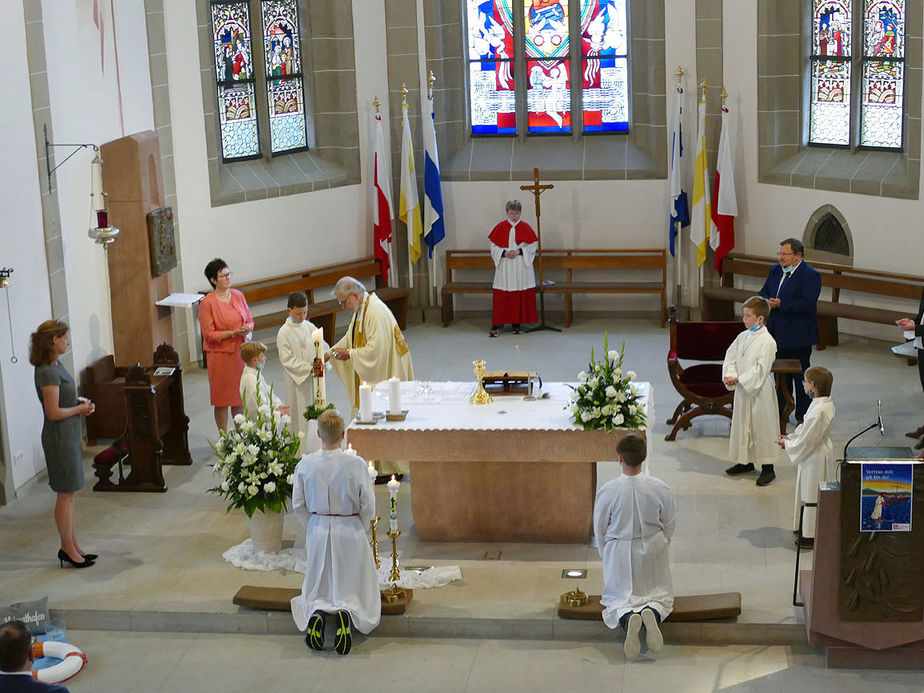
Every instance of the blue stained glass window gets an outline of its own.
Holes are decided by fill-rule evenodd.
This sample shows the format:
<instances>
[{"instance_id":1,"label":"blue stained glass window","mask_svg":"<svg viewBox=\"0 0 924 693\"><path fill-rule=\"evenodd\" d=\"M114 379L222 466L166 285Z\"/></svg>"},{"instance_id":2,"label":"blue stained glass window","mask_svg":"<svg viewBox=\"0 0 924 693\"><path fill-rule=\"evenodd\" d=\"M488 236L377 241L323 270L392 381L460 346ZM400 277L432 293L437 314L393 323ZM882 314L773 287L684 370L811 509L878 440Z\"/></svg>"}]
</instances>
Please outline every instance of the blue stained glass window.
<instances>
[{"instance_id":1,"label":"blue stained glass window","mask_svg":"<svg viewBox=\"0 0 924 693\"><path fill-rule=\"evenodd\" d=\"M619 132L628 130L629 110L628 100L629 86L626 0L581 0L581 40L582 62L583 128L585 132Z\"/></svg>"},{"instance_id":2,"label":"blue stained glass window","mask_svg":"<svg viewBox=\"0 0 924 693\"><path fill-rule=\"evenodd\" d=\"M305 148L307 143L298 15L296 0L264 0L261 4L262 14L268 101L270 114L270 127L271 149L273 154Z\"/></svg>"},{"instance_id":3,"label":"blue stained glass window","mask_svg":"<svg viewBox=\"0 0 924 693\"><path fill-rule=\"evenodd\" d=\"M466 0L468 17L469 75L469 93L473 134L488 135L516 135L514 60L512 0Z\"/></svg>"},{"instance_id":4,"label":"blue stained glass window","mask_svg":"<svg viewBox=\"0 0 924 693\"><path fill-rule=\"evenodd\" d=\"M851 45L852 13L851 0L812 0L812 36L810 126L809 143L845 146L850 145L851 89Z\"/></svg>"},{"instance_id":5,"label":"blue stained glass window","mask_svg":"<svg viewBox=\"0 0 924 693\"><path fill-rule=\"evenodd\" d=\"M247 2L216 2L211 3L213 43L215 58L221 145L223 160L252 158L260 154L258 128L254 94L254 70L251 40L249 8Z\"/></svg>"},{"instance_id":6,"label":"blue stained glass window","mask_svg":"<svg viewBox=\"0 0 924 693\"><path fill-rule=\"evenodd\" d=\"M860 145L865 146L896 149L901 148L903 142L904 69L905 27L905 0L864 0L864 49L861 94L861 114Z\"/></svg>"}]
</instances>

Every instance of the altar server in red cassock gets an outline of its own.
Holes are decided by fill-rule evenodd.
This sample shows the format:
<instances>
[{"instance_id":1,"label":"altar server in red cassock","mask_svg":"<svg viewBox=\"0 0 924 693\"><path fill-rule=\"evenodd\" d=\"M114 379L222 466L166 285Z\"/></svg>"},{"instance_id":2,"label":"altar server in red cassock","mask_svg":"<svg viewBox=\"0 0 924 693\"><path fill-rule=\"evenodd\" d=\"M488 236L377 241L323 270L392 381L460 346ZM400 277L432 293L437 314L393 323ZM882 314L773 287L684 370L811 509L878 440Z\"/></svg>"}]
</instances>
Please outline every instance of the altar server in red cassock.
<instances>
[{"instance_id":1,"label":"altar server in red cassock","mask_svg":"<svg viewBox=\"0 0 924 693\"><path fill-rule=\"evenodd\" d=\"M535 291L536 286L533 263L538 245L538 239L533 229L520 219L522 208L520 201L511 200L506 203L507 219L495 226L490 235L492 257L496 268L493 286L493 301L491 337L496 337L504 324L511 324L515 334L519 334L521 324L537 322Z\"/></svg>"}]
</instances>

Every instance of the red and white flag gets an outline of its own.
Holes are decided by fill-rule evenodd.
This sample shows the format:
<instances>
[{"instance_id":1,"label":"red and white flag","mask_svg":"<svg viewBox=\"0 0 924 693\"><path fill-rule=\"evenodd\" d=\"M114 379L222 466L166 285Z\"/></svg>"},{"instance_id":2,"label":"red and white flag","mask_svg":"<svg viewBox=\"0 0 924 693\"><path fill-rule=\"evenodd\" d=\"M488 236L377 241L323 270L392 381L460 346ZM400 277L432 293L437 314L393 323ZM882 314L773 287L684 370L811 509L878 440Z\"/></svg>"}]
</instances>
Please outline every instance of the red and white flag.
<instances>
[{"instance_id":1,"label":"red and white flag","mask_svg":"<svg viewBox=\"0 0 924 693\"><path fill-rule=\"evenodd\" d=\"M380 260L383 272L383 279L389 287L397 287L397 272L391 270L394 266L392 227L393 214L389 159L386 154L382 121L380 115L374 115L374 147L372 189L374 245L374 256Z\"/></svg>"},{"instance_id":2,"label":"red and white flag","mask_svg":"<svg viewBox=\"0 0 924 693\"><path fill-rule=\"evenodd\" d=\"M713 198L714 202L711 210L712 230L710 237L710 244L715 254L715 268L721 275L723 259L734 248L734 220L738 213L733 167L733 159L732 142L734 138L732 121L727 108L723 107L722 111L721 130L717 160Z\"/></svg>"}]
</instances>

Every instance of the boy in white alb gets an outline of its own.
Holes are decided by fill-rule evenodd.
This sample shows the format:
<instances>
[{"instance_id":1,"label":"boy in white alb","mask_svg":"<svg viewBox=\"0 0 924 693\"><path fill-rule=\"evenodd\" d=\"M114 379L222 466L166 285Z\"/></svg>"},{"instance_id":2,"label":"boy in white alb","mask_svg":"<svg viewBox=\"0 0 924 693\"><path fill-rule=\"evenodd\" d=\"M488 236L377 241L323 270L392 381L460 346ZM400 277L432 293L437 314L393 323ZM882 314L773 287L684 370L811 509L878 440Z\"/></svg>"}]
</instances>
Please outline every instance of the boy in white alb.
<instances>
[{"instance_id":1,"label":"boy in white alb","mask_svg":"<svg viewBox=\"0 0 924 693\"><path fill-rule=\"evenodd\" d=\"M793 532L798 531L802 503L817 503L819 484L823 481L833 478L834 454L830 433L835 413L834 403L830 395L834 376L824 367L812 367L805 371L803 383L804 390L812 399L803 421L791 435L779 435L777 442L786 452L791 462L798 465L795 487L795 498L793 522ZM813 548L816 522L816 507L805 507L801 548Z\"/></svg>"},{"instance_id":2,"label":"boy in white alb","mask_svg":"<svg viewBox=\"0 0 924 693\"><path fill-rule=\"evenodd\" d=\"M262 371L266 361L266 346L257 340L241 345L240 350L241 357L245 364L241 377L239 388L245 413L248 419L255 421L258 414L258 405L268 405L282 414L288 415L290 410L275 394L262 376Z\"/></svg>"},{"instance_id":3,"label":"boy in white alb","mask_svg":"<svg viewBox=\"0 0 924 693\"><path fill-rule=\"evenodd\" d=\"M290 293L286 311L288 317L277 333L277 347L280 361L284 369L284 400L292 409L292 416L296 424L300 439L299 453L304 454L318 449L320 444L313 430L309 433L309 421L304 418L305 409L314 402L314 373L316 368L325 366L315 364L315 350L311 335L317 328L307 319L308 307L307 296L301 291ZM328 346L322 339L322 354L328 351Z\"/></svg>"},{"instance_id":4,"label":"boy in white alb","mask_svg":"<svg viewBox=\"0 0 924 693\"><path fill-rule=\"evenodd\" d=\"M662 648L663 640L658 624L672 612L674 599L669 559L669 543L675 527L675 508L670 488L662 481L641 471L647 452L647 441L639 435L630 434L618 441L617 448L622 475L605 483L598 491L595 499L593 524L596 542L602 561L604 584L601 600L604 624L614 629L620 624L626 631L624 650L627 658L634 659L639 655L641 647L639 633L644 624L648 649L657 654Z\"/></svg>"},{"instance_id":5,"label":"boy in white alb","mask_svg":"<svg viewBox=\"0 0 924 693\"><path fill-rule=\"evenodd\" d=\"M778 451L775 444L779 431L779 413L772 371L777 349L775 340L764 325L771 309L769 303L764 297L754 296L743 303L743 321L746 329L738 336L726 352L722 374L726 388L734 391L734 398L729 455L738 462L725 471L732 476L754 471L756 462L762 466L756 484L764 487L775 479L774 462Z\"/></svg>"}]
</instances>

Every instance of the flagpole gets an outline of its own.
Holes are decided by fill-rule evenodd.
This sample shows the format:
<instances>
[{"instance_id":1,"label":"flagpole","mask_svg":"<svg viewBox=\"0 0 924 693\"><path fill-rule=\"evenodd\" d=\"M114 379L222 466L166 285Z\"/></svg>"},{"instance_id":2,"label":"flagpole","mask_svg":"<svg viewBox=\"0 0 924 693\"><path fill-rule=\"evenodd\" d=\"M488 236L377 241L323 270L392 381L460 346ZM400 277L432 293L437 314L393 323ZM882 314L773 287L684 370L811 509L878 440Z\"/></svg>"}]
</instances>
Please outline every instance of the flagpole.
<instances>
[{"instance_id":1,"label":"flagpole","mask_svg":"<svg viewBox=\"0 0 924 693\"><path fill-rule=\"evenodd\" d=\"M412 259L411 244L411 236L414 232L413 227L413 221L411 217L411 210L406 208L406 217L405 222L407 237L408 269L409 271L409 288L414 289L414 264ZM402 129L402 138L404 135L404 124L408 119L408 107L407 96L409 92L405 84L402 84L402 114L403 118ZM407 166L402 150L402 167ZM409 140L409 149L413 146ZM416 185L416 179L411 183ZM406 206L409 201L405 200Z\"/></svg>"},{"instance_id":2,"label":"flagpole","mask_svg":"<svg viewBox=\"0 0 924 693\"><path fill-rule=\"evenodd\" d=\"M683 243L682 234L682 225L679 221L674 223L675 235L675 259L674 266L676 286L675 295L675 304L679 306L682 304L682 247ZM682 80L684 73L682 66L678 66L676 73L678 85L676 96L678 99L682 99ZM682 171L677 174L682 176Z\"/></svg>"},{"instance_id":3,"label":"flagpole","mask_svg":"<svg viewBox=\"0 0 924 693\"><path fill-rule=\"evenodd\" d=\"M431 305L437 305L437 299L436 284L437 278L435 274L436 270L433 251L433 247L427 242L428 250L428 272L430 280L429 295ZM427 78L427 100L429 111L427 117L431 118L431 123L433 116L433 85L436 80L435 75L431 69ZM424 201L424 205L426 209L427 194L425 189ZM425 155L425 166L426 164L426 153Z\"/></svg>"}]
</instances>

